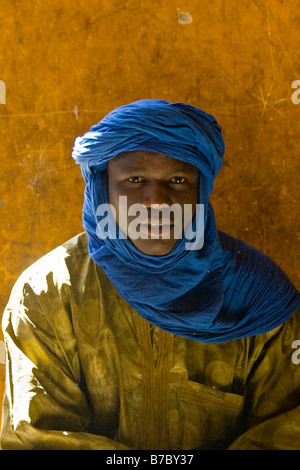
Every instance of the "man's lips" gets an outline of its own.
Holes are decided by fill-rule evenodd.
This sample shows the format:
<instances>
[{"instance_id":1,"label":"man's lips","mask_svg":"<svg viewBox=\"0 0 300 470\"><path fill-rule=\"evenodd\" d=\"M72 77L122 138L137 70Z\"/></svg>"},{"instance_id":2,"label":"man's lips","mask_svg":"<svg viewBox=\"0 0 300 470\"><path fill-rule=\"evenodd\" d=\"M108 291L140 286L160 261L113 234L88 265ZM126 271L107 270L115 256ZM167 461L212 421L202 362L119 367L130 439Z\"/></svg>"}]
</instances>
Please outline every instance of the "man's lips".
<instances>
[{"instance_id":1,"label":"man's lips","mask_svg":"<svg viewBox=\"0 0 300 470\"><path fill-rule=\"evenodd\" d=\"M175 225L170 223L166 224L150 224L147 222L143 222L139 224L141 234L146 235L150 238L161 238L165 237L167 238L171 238L171 233Z\"/></svg>"}]
</instances>

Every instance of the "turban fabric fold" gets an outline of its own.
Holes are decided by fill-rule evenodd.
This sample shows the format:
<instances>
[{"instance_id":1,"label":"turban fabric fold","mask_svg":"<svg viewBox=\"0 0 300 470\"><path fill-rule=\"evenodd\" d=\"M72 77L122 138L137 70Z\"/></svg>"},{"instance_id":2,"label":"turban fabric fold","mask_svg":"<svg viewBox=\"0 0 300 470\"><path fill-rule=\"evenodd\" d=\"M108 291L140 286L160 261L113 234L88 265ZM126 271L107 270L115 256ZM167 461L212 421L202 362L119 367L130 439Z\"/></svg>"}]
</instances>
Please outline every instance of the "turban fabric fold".
<instances>
[{"instance_id":1,"label":"turban fabric fold","mask_svg":"<svg viewBox=\"0 0 300 470\"><path fill-rule=\"evenodd\" d=\"M220 127L214 117L193 106L182 103L172 103L162 100L148 99L136 101L113 110L83 136L76 139L72 155L76 163L80 164L82 173L86 184L83 211L83 226L87 233L90 256L104 271L121 296L143 317L151 323L174 334L204 342L223 342L266 332L284 323L300 306L300 295L283 271L269 257L243 242L217 230L213 209L209 201L214 181L223 164L224 144ZM185 236L178 240L172 250L164 256L151 256L140 252L128 238L102 239L97 234L97 209L99 205L108 202L107 162L119 154L135 150L143 150L160 153L194 165L199 169L199 202L204 205L204 246L198 250L187 250Z\"/></svg>"}]
</instances>

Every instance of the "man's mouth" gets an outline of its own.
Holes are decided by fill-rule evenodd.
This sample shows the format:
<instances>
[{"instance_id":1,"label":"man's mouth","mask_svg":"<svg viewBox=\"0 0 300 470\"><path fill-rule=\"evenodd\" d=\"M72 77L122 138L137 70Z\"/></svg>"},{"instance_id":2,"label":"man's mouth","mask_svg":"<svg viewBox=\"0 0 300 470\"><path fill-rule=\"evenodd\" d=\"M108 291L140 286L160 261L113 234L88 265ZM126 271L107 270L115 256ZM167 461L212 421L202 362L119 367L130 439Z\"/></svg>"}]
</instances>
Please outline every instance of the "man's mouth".
<instances>
[{"instance_id":1,"label":"man's mouth","mask_svg":"<svg viewBox=\"0 0 300 470\"><path fill-rule=\"evenodd\" d=\"M165 224L159 223L152 223L144 222L146 223L141 223L139 224L140 230L140 234L152 239L159 239L163 238L166 239L170 239L174 226L172 223L163 223Z\"/></svg>"}]
</instances>

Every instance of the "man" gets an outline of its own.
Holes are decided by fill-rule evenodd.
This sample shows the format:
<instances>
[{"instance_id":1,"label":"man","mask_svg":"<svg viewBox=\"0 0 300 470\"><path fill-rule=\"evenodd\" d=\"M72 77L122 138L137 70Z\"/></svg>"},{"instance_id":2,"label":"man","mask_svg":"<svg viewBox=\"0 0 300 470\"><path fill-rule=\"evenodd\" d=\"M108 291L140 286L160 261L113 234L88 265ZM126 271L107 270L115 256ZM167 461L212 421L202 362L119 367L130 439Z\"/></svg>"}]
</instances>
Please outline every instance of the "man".
<instances>
[{"instance_id":1,"label":"man","mask_svg":"<svg viewBox=\"0 0 300 470\"><path fill-rule=\"evenodd\" d=\"M214 180L222 164L224 145L220 128L213 117L189 105L158 100L141 100L114 110L75 143L73 157L81 167L86 184L83 217L85 232L47 255L27 270L16 283L3 319L7 356L6 389L3 406L2 445L3 449L132 449L136 450L239 449L300 449L300 366L292 359L293 345L300 337L300 295L281 269L267 256L239 240L217 231L212 207L209 202ZM166 217L162 209L167 207L169 211Z\"/></svg>"}]
</instances>

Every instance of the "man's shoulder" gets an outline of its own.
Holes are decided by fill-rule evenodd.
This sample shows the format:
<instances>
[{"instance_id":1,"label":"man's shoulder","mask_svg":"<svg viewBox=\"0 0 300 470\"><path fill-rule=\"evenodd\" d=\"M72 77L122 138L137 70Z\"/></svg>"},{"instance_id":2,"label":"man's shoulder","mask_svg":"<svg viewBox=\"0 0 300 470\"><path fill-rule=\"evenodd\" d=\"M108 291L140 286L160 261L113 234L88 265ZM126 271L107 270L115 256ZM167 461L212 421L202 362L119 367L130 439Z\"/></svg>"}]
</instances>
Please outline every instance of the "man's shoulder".
<instances>
[{"instance_id":1,"label":"man's shoulder","mask_svg":"<svg viewBox=\"0 0 300 470\"><path fill-rule=\"evenodd\" d=\"M88 250L88 243L86 233L80 233L54 249L40 258L31 265L21 274L16 282L13 290L22 289L25 284L29 284L35 290L41 291L48 289L49 279L51 279L58 284L66 283L70 283L70 271L74 270L73 266L78 266L78 270L83 263L85 258L89 262L91 261Z\"/></svg>"},{"instance_id":2,"label":"man's shoulder","mask_svg":"<svg viewBox=\"0 0 300 470\"><path fill-rule=\"evenodd\" d=\"M29 274L35 272L40 272L40 270L57 270L63 264L65 264L67 259L73 257L83 257L89 255L88 250L88 243L87 236L85 232L78 234L62 244L58 246L43 256L31 265L24 273Z\"/></svg>"},{"instance_id":3,"label":"man's shoulder","mask_svg":"<svg viewBox=\"0 0 300 470\"><path fill-rule=\"evenodd\" d=\"M65 256L80 256L88 254L88 238L86 232L81 232L83 233L78 234L67 241L60 246L65 250Z\"/></svg>"},{"instance_id":4,"label":"man's shoulder","mask_svg":"<svg viewBox=\"0 0 300 470\"><path fill-rule=\"evenodd\" d=\"M218 234L221 246L223 250L223 251L227 251L233 253L235 253L241 247L246 248L250 251L257 250L255 247L236 237L222 231L218 230Z\"/></svg>"},{"instance_id":5,"label":"man's shoulder","mask_svg":"<svg viewBox=\"0 0 300 470\"><path fill-rule=\"evenodd\" d=\"M265 285L269 282L269 288L273 287L276 290L281 289L283 285L287 288L295 289L295 286L291 282L286 273L270 256L251 245L235 237L219 231L218 233L221 247L223 254L223 271L225 275L229 274L228 279L232 275L247 283L252 281L256 278L256 286L261 282Z\"/></svg>"},{"instance_id":6,"label":"man's shoulder","mask_svg":"<svg viewBox=\"0 0 300 470\"><path fill-rule=\"evenodd\" d=\"M239 287L239 292L244 285L245 292L249 292L254 295L267 298L266 294L273 295L278 298L289 297L297 300L296 304L299 305L299 293L285 271L269 256L263 252L239 239L229 235L223 232L219 232L220 243L223 254L223 267L224 279L227 279L227 283L232 284L234 279Z\"/></svg>"},{"instance_id":7,"label":"man's shoulder","mask_svg":"<svg viewBox=\"0 0 300 470\"><path fill-rule=\"evenodd\" d=\"M227 256L236 266L241 265L245 266L250 265L253 267L257 266L258 268L262 266L262 262L265 266L267 264L277 266L275 261L272 258L262 251L246 242L238 238L221 231L218 232L221 248L225 257Z\"/></svg>"}]
</instances>

